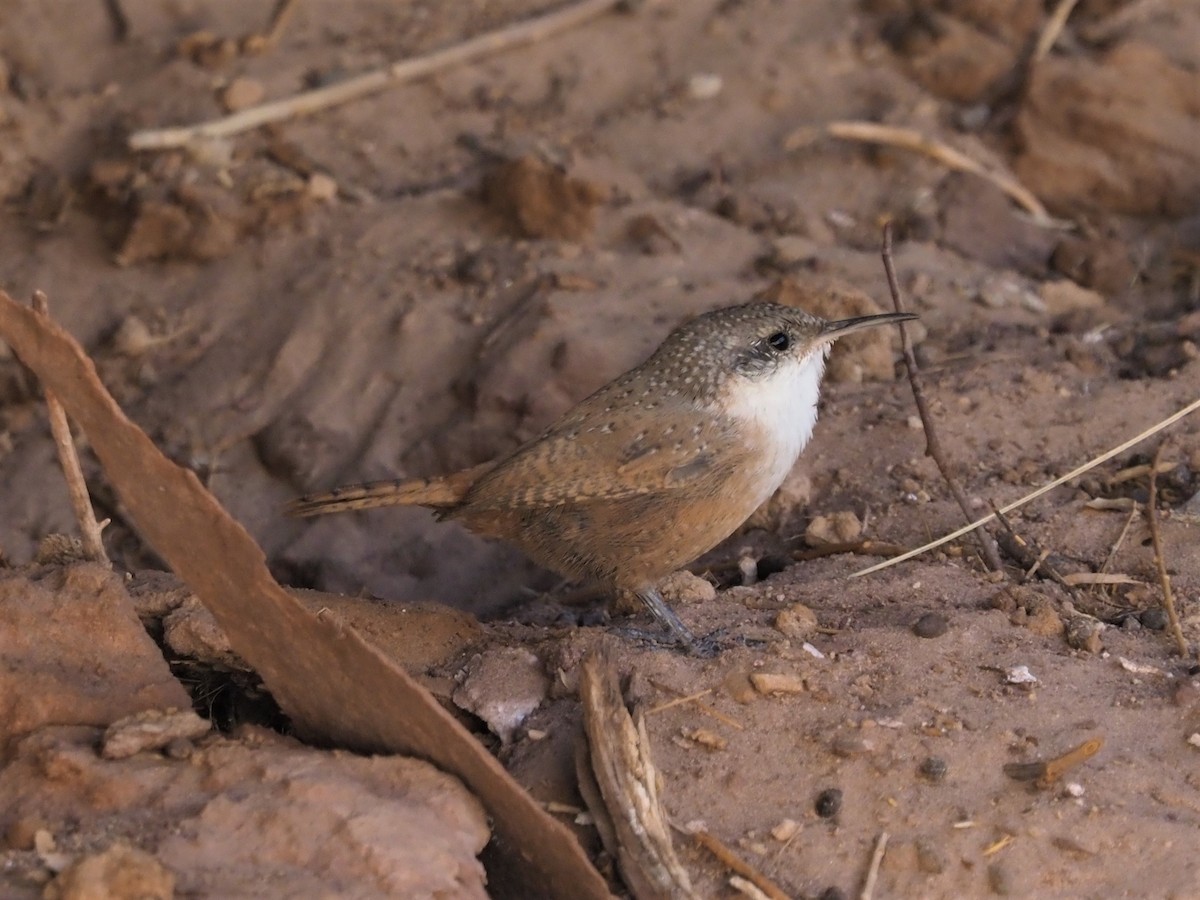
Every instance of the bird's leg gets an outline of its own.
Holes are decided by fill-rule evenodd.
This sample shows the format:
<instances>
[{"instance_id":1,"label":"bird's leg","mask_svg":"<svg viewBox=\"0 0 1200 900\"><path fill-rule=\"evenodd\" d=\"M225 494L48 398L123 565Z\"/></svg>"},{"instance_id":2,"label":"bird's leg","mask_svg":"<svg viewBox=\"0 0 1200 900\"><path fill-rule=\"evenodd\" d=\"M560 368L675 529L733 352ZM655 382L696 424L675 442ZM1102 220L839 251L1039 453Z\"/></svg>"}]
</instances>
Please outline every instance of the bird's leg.
<instances>
[{"instance_id":1,"label":"bird's leg","mask_svg":"<svg viewBox=\"0 0 1200 900\"><path fill-rule=\"evenodd\" d=\"M660 624L665 628L674 644L685 650L692 655L701 656L713 656L719 649L715 634L698 640L663 599L657 589L652 587L640 589L635 592ZM651 635L644 636L653 639Z\"/></svg>"},{"instance_id":2,"label":"bird's leg","mask_svg":"<svg viewBox=\"0 0 1200 900\"><path fill-rule=\"evenodd\" d=\"M686 627L655 588L641 588L633 592L645 604L662 629L646 630L640 628L618 627L613 629L628 638L664 648L678 648L693 656L711 657L720 652L722 632L698 638Z\"/></svg>"},{"instance_id":3,"label":"bird's leg","mask_svg":"<svg viewBox=\"0 0 1200 900\"><path fill-rule=\"evenodd\" d=\"M636 591L637 595L642 601L660 624L665 628L679 645L689 648L695 644L695 637L661 596L657 589L651 587Z\"/></svg>"}]
</instances>

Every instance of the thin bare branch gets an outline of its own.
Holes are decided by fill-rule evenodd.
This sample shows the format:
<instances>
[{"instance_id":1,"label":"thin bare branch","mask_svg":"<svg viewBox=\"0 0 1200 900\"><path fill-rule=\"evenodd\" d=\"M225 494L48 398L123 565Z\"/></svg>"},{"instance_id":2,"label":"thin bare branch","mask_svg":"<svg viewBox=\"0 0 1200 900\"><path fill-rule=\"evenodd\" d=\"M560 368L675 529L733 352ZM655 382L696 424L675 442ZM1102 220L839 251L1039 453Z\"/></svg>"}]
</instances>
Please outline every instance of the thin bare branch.
<instances>
[{"instance_id":1,"label":"thin bare branch","mask_svg":"<svg viewBox=\"0 0 1200 900\"><path fill-rule=\"evenodd\" d=\"M879 835L869 864L864 886L860 894L860 900L872 900L879 872L889 839L889 833L883 830Z\"/></svg>"},{"instance_id":2,"label":"thin bare branch","mask_svg":"<svg viewBox=\"0 0 1200 900\"><path fill-rule=\"evenodd\" d=\"M1012 175L989 167L945 143L929 137L914 129L886 125L865 121L836 121L825 126L826 132L832 136L844 140L893 146L924 154L952 170L970 173L989 181L1029 213L1035 223L1043 227L1058 228L1066 224L1051 216L1039 199Z\"/></svg>"},{"instance_id":3,"label":"thin bare branch","mask_svg":"<svg viewBox=\"0 0 1200 900\"><path fill-rule=\"evenodd\" d=\"M267 30L263 36L267 46L272 46L278 42L291 18L298 0L277 0L275 6L272 11Z\"/></svg>"},{"instance_id":4,"label":"thin bare branch","mask_svg":"<svg viewBox=\"0 0 1200 900\"><path fill-rule=\"evenodd\" d=\"M282 121L336 106L392 86L426 77L438 71L540 41L581 24L617 7L624 0L581 0L546 14L493 31L419 57L397 61L385 67L324 87L246 109L222 118L192 125L137 131L129 137L128 144L132 150L160 150L181 147L195 140L227 137L271 123Z\"/></svg>"},{"instance_id":5,"label":"thin bare branch","mask_svg":"<svg viewBox=\"0 0 1200 900\"><path fill-rule=\"evenodd\" d=\"M44 386L44 395L54 442L67 485L71 503L80 529L83 550L87 559L104 564L109 563L103 544L101 533L105 523L97 522L65 411L62 405L52 390ZM49 315L47 297L42 291L35 291L32 304L36 312L44 317Z\"/></svg>"},{"instance_id":6,"label":"thin bare branch","mask_svg":"<svg viewBox=\"0 0 1200 900\"><path fill-rule=\"evenodd\" d=\"M1031 68L1047 55L1057 41L1072 11L1077 4L1078 0L1059 0L1059 1L1041 33L1030 60Z\"/></svg>"},{"instance_id":7,"label":"thin bare branch","mask_svg":"<svg viewBox=\"0 0 1200 900\"><path fill-rule=\"evenodd\" d=\"M1200 408L1200 397L1173 414L1163 419L1121 444L1116 446L1013 502L1000 508L998 512L1007 513L1015 510L1061 485L1091 470L1177 422ZM953 532L898 556L853 573L848 577L858 577L876 572L902 562L954 540L996 519L996 513L991 513Z\"/></svg>"},{"instance_id":8,"label":"thin bare branch","mask_svg":"<svg viewBox=\"0 0 1200 900\"><path fill-rule=\"evenodd\" d=\"M691 832L693 839L716 858L730 871L748 880L771 900L790 900L789 895L764 874L743 859L723 842L709 832L701 829Z\"/></svg>"},{"instance_id":9,"label":"thin bare branch","mask_svg":"<svg viewBox=\"0 0 1200 900\"><path fill-rule=\"evenodd\" d=\"M926 454L932 458L963 513L965 520L971 521L971 511L965 494L953 475L937 435L924 393L922 381L905 323L901 322L899 326L904 360L915 401L927 441ZM892 252L892 225L889 221L884 227L882 257L895 310L901 313L906 312L895 270ZM1003 566L994 539L981 528L976 534L985 564L990 571L1002 571Z\"/></svg>"},{"instance_id":10,"label":"thin bare branch","mask_svg":"<svg viewBox=\"0 0 1200 900\"><path fill-rule=\"evenodd\" d=\"M1161 442L1156 451L1149 478L1149 494L1146 506L1146 513L1153 544L1156 565L1163 596L1163 604L1167 614L1171 631L1181 656L1188 657L1188 646L1183 634L1174 599L1170 578L1167 569L1156 507L1157 495L1157 478L1163 445Z\"/></svg>"}]
</instances>

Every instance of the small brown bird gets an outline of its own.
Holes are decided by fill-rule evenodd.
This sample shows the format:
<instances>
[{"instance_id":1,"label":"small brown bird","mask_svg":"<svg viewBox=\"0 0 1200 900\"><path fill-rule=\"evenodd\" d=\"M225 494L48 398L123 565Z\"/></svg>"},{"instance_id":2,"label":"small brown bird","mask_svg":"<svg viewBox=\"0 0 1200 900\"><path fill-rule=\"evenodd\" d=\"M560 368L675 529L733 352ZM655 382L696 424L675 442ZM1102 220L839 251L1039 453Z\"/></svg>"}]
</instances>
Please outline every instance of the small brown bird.
<instances>
[{"instance_id":1,"label":"small brown bird","mask_svg":"<svg viewBox=\"0 0 1200 900\"><path fill-rule=\"evenodd\" d=\"M565 575L636 593L677 642L694 650L697 641L657 592L656 583L727 538L781 485L813 433L825 360L834 341L857 330L917 318L896 312L829 322L792 307L758 303L715 310L689 321L670 334L647 360L585 399L538 436L504 458L439 478L368 483L302 497L289 506L290 515L306 516L395 505L420 505L438 510L440 518L457 520L478 534L506 539L540 564Z\"/></svg>"}]
</instances>

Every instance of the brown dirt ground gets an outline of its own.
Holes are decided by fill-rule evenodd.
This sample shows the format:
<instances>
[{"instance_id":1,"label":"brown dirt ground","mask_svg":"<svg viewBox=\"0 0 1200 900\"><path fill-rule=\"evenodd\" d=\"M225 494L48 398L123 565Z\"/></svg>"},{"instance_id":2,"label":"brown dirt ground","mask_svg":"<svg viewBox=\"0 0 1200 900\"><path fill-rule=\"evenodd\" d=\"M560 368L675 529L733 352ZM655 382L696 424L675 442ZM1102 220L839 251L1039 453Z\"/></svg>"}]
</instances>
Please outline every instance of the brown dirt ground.
<instances>
[{"instance_id":1,"label":"brown dirt ground","mask_svg":"<svg viewBox=\"0 0 1200 900\"><path fill-rule=\"evenodd\" d=\"M1010 78L1046 16L1040 0L646 3L533 46L287 123L181 151L132 155L122 143L132 129L215 118L245 77L272 99L499 26L544 8L527 0L458 4L301 0L277 47L255 55L192 34L237 38L263 27L271 4L122 0L129 34L118 42L104 4L9 0L0 10L0 282L14 296L46 290L54 313L90 350L126 411L176 460L193 468L261 544L284 583L404 602L435 600L501 622L481 632L459 618L429 631L448 648L415 666L437 691L488 718L488 706L453 689L507 659L534 708L497 751L539 798L575 805L571 750L578 723L574 668L604 629L571 627L595 613L541 596L559 583L512 552L412 509L290 522L279 515L286 498L341 482L447 472L500 455L646 353L686 316L774 288L827 315L856 290L888 305L877 245L882 220L897 222L896 264L923 332L918 351L942 440L975 507L1011 501L1200 396L1200 8L1082 0L1054 52L1024 82ZM648 716L667 807L678 824L699 821L797 896L857 894L878 833L890 834L877 897L1200 897L1200 687L1163 628L1150 534L1137 516L1106 567L1132 582L1074 597L1010 563L1003 577L987 574L966 542L870 577L846 581L864 557L783 560L834 514L852 512L868 538L913 547L962 523L925 447L907 385L862 353L835 361L816 434L783 498L704 561L722 589L678 611L698 631L724 629L747 640L706 661L621 641L617 658L632 700L650 709L681 694L712 693ZM8 354L0 356L0 546L15 565L30 562L42 537L75 528L35 389ZM1013 523L1067 573L1103 567L1130 515L1089 505L1096 497L1147 500L1147 479L1112 476L1151 457L1157 438L1024 508ZM1191 647L1200 636L1200 416L1168 431L1159 503L1166 557ZM820 126L847 118L917 128L1014 171L1068 226L1039 227L988 183L909 153L823 139ZM116 565L126 571L155 567L90 459L84 459ZM1098 735L1103 749L1044 788L1007 778L1004 764L1050 759ZM680 837L683 856L703 896L732 896L713 860ZM757 672L797 675L800 693L768 696L746 686ZM0 884L17 896L36 896L40 882L8 856ZM816 614L814 631L776 629L777 613L801 603ZM365 633L386 644L388 611L359 609ZM59 842L85 847L83 824L46 819ZM912 627L927 612L946 617L944 634L918 638ZM740 557L766 577L733 587ZM837 788L841 808L822 818L816 798ZM514 646L526 646L545 678L531 678ZM170 606L142 615L159 638ZM1027 666L1037 683L1008 683L1016 666ZM5 822L11 855L29 842Z\"/></svg>"}]
</instances>

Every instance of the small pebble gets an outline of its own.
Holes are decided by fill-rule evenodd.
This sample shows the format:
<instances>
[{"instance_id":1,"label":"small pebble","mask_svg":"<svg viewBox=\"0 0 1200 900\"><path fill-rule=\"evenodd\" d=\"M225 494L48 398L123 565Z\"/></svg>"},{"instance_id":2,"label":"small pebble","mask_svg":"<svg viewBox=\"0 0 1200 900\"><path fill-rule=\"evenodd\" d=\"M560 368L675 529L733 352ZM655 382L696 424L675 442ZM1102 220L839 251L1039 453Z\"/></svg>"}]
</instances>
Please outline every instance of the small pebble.
<instances>
[{"instance_id":1,"label":"small pebble","mask_svg":"<svg viewBox=\"0 0 1200 900\"><path fill-rule=\"evenodd\" d=\"M771 830L771 834L774 839L782 843L785 843L793 838L797 834L800 829L800 824L794 820L790 819L784 819Z\"/></svg>"},{"instance_id":2,"label":"small pebble","mask_svg":"<svg viewBox=\"0 0 1200 900\"><path fill-rule=\"evenodd\" d=\"M945 615L935 612L931 612L923 615L915 622L912 628L915 635L922 638L936 638L945 634L948 630L948 621Z\"/></svg>"},{"instance_id":3,"label":"small pebble","mask_svg":"<svg viewBox=\"0 0 1200 900\"><path fill-rule=\"evenodd\" d=\"M673 606L710 602L716 599L717 594L715 586L709 581L686 570L683 570L672 574L659 582L658 589L663 599Z\"/></svg>"},{"instance_id":4,"label":"small pebble","mask_svg":"<svg viewBox=\"0 0 1200 900\"><path fill-rule=\"evenodd\" d=\"M743 704L749 704L758 697L747 672L734 669L727 675L722 684L724 691L737 702Z\"/></svg>"},{"instance_id":5,"label":"small pebble","mask_svg":"<svg viewBox=\"0 0 1200 900\"><path fill-rule=\"evenodd\" d=\"M316 172L309 176L306 186L306 193L313 199L319 202L330 202L337 198L338 190L338 185L335 179L326 173Z\"/></svg>"},{"instance_id":6,"label":"small pebble","mask_svg":"<svg viewBox=\"0 0 1200 900\"><path fill-rule=\"evenodd\" d=\"M197 136L188 140L187 150L192 162L202 167L220 171L228 168L233 162L234 145L232 140L223 138L209 138Z\"/></svg>"},{"instance_id":7,"label":"small pebble","mask_svg":"<svg viewBox=\"0 0 1200 900\"><path fill-rule=\"evenodd\" d=\"M948 770L948 766L945 760L939 757L931 756L924 759L919 767L920 774L931 781L936 782L942 781L946 775Z\"/></svg>"},{"instance_id":8,"label":"small pebble","mask_svg":"<svg viewBox=\"0 0 1200 900\"><path fill-rule=\"evenodd\" d=\"M853 542L862 535L862 523L853 511L843 510L827 515L816 516L807 527L805 533L805 540L809 547L816 547Z\"/></svg>"},{"instance_id":9,"label":"small pebble","mask_svg":"<svg viewBox=\"0 0 1200 900\"><path fill-rule=\"evenodd\" d=\"M815 810L820 817L829 819L837 815L842 807L843 793L840 789L830 788L821 792L815 800Z\"/></svg>"},{"instance_id":10,"label":"small pebble","mask_svg":"<svg viewBox=\"0 0 1200 900\"><path fill-rule=\"evenodd\" d=\"M843 758L847 758L867 753L874 749L872 744L859 734L844 734L837 737L832 744L832 750L835 755Z\"/></svg>"},{"instance_id":11,"label":"small pebble","mask_svg":"<svg viewBox=\"0 0 1200 900\"><path fill-rule=\"evenodd\" d=\"M758 692L765 695L776 694L796 694L805 692L804 680L798 676L789 674L755 672L750 675L750 682Z\"/></svg>"},{"instance_id":12,"label":"small pebble","mask_svg":"<svg viewBox=\"0 0 1200 900\"><path fill-rule=\"evenodd\" d=\"M1140 622L1142 626L1150 630L1159 631L1163 630L1167 627L1168 621L1168 617L1164 609L1160 607L1154 607L1141 612L1139 616Z\"/></svg>"},{"instance_id":13,"label":"small pebble","mask_svg":"<svg viewBox=\"0 0 1200 900\"><path fill-rule=\"evenodd\" d=\"M113 349L120 355L132 358L140 357L154 345L154 339L149 328L144 321L135 315L130 315L122 323L113 336L112 341Z\"/></svg>"},{"instance_id":14,"label":"small pebble","mask_svg":"<svg viewBox=\"0 0 1200 900\"><path fill-rule=\"evenodd\" d=\"M719 95L723 89L723 80L721 76L713 73L698 73L690 78L688 84L688 92L693 99L702 100L712 99Z\"/></svg>"},{"instance_id":15,"label":"small pebble","mask_svg":"<svg viewBox=\"0 0 1200 900\"><path fill-rule=\"evenodd\" d=\"M819 626L817 616L810 608L803 604L797 603L779 612L774 623L776 629L789 638L797 640L803 640L813 634Z\"/></svg>"},{"instance_id":16,"label":"small pebble","mask_svg":"<svg viewBox=\"0 0 1200 900\"><path fill-rule=\"evenodd\" d=\"M1077 616L1068 620L1066 627L1066 638L1068 645L1074 649L1082 650L1089 653L1098 654L1102 648L1101 636L1104 626L1101 622L1082 616Z\"/></svg>"},{"instance_id":17,"label":"small pebble","mask_svg":"<svg viewBox=\"0 0 1200 900\"><path fill-rule=\"evenodd\" d=\"M263 99L265 92L262 84L255 80L244 77L237 77L232 80L221 94L221 101L226 110L230 112L235 112L257 104Z\"/></svg>"},{"instance_id":18,"label":"small pebble","mask_svg":"<svg viewBox=\"0 0 1200 900\"><path fill-rule=\"evenodd\" d=\"M1005 683L1014 684L1034 684L1038 683L1037 677L1032 673L1027 665L1021 665L1009 668L1006 672Z\"/></svg>"},{"instance_id":19,"label":"small pebble","mask_svg":"<svg viewBox=\"0 0 1200 900\"><path fill-rule=\"evenodd\" d=\"M713 750L725 750L729 744L727 740L709 729L702 728L686 729L682 732L683 737L703 747Z\"/></svg>"}]
</instances>

